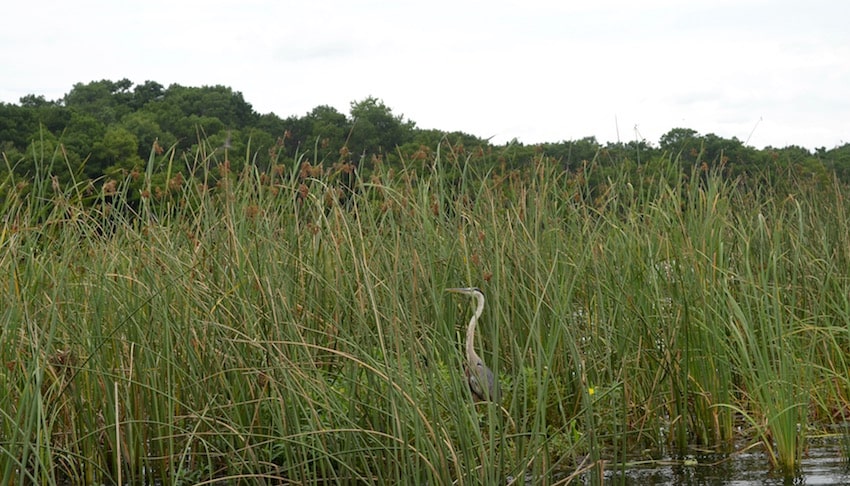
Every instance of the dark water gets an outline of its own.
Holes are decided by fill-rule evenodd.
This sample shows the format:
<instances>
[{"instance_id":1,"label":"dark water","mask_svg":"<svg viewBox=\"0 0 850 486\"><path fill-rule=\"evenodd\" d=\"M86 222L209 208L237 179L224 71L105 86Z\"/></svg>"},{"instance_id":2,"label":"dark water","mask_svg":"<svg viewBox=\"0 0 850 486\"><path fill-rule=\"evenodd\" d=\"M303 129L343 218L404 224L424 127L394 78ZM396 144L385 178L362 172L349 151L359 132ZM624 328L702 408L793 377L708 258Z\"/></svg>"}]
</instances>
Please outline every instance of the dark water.
<instances>
[{"instance_id":1,"label":"dark water","mask_svg":"<svg viewBox=\"0 0 850 486\"><path fill-rule=\"evenodd\" d=\"M610 470L605 472L605 484L644 485L650 486L673 485L733 485L737 486L772 485L850 485L850 469L846 460L842 456L838 446L823 444L809 449L801 462L799 476L786 478L770 469L767 457L763 453L758 451L729 454L697 454L688 457L687 461L677 460L655 462L651 464L632 466L624 470Z\"/></svg>"}]
</instances>

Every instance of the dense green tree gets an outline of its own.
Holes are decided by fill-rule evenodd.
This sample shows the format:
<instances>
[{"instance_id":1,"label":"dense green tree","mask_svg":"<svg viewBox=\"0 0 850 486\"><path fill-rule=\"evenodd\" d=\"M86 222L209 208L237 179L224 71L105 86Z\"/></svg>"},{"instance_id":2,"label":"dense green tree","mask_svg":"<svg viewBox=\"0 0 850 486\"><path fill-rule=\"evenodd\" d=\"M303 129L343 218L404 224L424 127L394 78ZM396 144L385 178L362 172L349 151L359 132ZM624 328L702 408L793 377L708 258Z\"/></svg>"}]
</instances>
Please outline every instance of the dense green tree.
<instances>
[{"instance_id":1,"label":"dense green tree","mask_svg":"<svg viewBox=\"0 0 850 486\"><path fill-rule=\"evenodd\" d=\"M397 116L380 100L371 96L359 102L352 102L350 112L352 120L352 125L348 145L352 152L374 154L386 153L394 151L396 147L412 139L411 134L416 125L410 121L404 121L402 116Z\"/></svg>"},{"instance_id":2,"label":"dense green tree","mask_svg":"<svg viewBox=\"0 0 850 486\"><path fill-rule=\"evenodd\" d=\"M261 130L275 137L283 137L287 129L287 120L282 119L273 113L258 115L257 120L252 126L256 129Z\"/></svg>"},{"instance_id":3,"label":"dense green tree","mask_svg":"<svg viewBox=\"0 0 850 486\"><path fill-rule=\"evenodd\" d=\"M744 151L744 144L738 138L726 139L711 133L701 137L701 148L702 154L701 161L711 164L725 164L731 160L740 162Z\"/></svg>"},{"instance_id":4,"label":"dense green tree","mask_svg":"<svg viewBox=\"0 0 850 486\"><path fill-rule=\"evenodd\" d=\"M177 132L183 128L183 123L185 116L181 111L179 107L165 100L161 99L148 102L139 112L148 116L149 119L155 121L161 128L165 134L170 134L171 138L177 140ZM183 148L190 146L194 139L186 141L187 140L180 141Z\"/></svg>"},{"instance_id":5,"label":"dense green tree","mask_svg":"<svg viewBox=\"0 0 850 486\"><path fill-rule=\"evenodd\" d=\"M131 100L130 105L134 110L138 110L144 107L147 103L159 100L164 97L164 87L159 83L152 81L145 81L144 83L136 86L133 91L133 95Z\"/></svg>"},{"instance_id":6,"label":"dense green tree","mask_svg":"<svg viewBox=\"0 0 850 486\"><path fill-rule=\"evenodd\" d=\"M7 144L19 147L24 147L30 142L32 134L38 130L39 124L36 111L34 109L10 104L0 103L0 143Z\"/></svg>"},{"instance_id":7,"label":"dense green tree","mask_svg":"<svg viewBox=\"0 0 850 486\"><path fill-rule=\"evenodd\" d=\"M246 142L246 151L250 149L250 154L251 160L247 161L264 168L269 168L270 149L275 146L278 138L266 131L260 129L252 128L241 131Z\"/></svg>"},{"instance_id":8,"label":"dense green tree","mask_svg":"<svg viewBox=\"0 0 850 486\"><path fill-rule=\"evenodd\" d=\"M96 178L102 174L112 174L124 172L143 167L143 162L138 153L138 141L134 135L126 129L118 126L112 126L107 128L102 139L94 143L90 162L85 169L85 174L91 178Z\"/></svg>"},{"instance_id":9,"label":"dense green tree","mask_svg":"<svg viewBox=\"0 0 850 486\"><path fill-rule=\"evenodd\" d=\"M257 126L258 129L262 129L281 139L282 155L293 159L297 154L302 153L306 150L312 150L314 145L311 141L313 138L313 128L315 120L310 118L308 115L303 117L291 116L281 121L277 116L277 120L261 117L261 121Z\"/></svg>"},{"instance_id":10,"label":"dense green tree","mask_svg":"<svg viewBox=\"0 0 850 486\"><path fill-rule=\"evenodd\" d=\"M697 163L720 167L729 174L738 174L756 167L763 158L757 157L755 149L747 146L741 141L735 137L729 139L710 133L706 135L701 135L692 129L676 128L662 136L659 145L664 152L678 157L684 169L688 170Z\"/></svg>"},{"instance_id":11,"label":"dense green tree","mask_svg":"<svg viewBox=\"0 0 850 486\"><path fill-rule=\"evenodd\" d=\"M227 127L221 120L216 117L206 116L200 116L193 114L180 120L173 134L180 141L186 142L194 144L207 138L223 132Z\"/></svg>"},{"instance_id":12,"label":"dense green tree","mask_svg":"<svg viewBox=\"0 0 850 486\"><path fill-rule=\"evenodd\" d=\"M64 105L73 110L90 115L102 123L107 124L115 123L132 110L130 103L132 96L131 90L132 82L126 78L116 82L105 80L91 82L87 84L79 83L75 84L72 89L64 98Z\"/></svg>"},{"instance_id":13,"label":"dense green tree","mask_svg":"<svg viewBox=\"0 0 850 486\"><path fill-rule=\"evenodd\" d=\"M593 135L572 141L564 141L556 143L545 143L541 146L543 153L560 161L568 167L573 170L577 169L587 162L593 161L597 156L602 148L602 146Z\"/></svg>"},{"instance_id":14,"label":"dense green tree","mask_svg":"<svg viewBox=\"0 0 850 486\"><path fill-rule=\"evenodd\" d=\"M11 143L19 147L23 147L30 143L32 135L37 132L41 126L53 133L58 133L66 128L71 118L71 112L54 101L46 101L43 96L27 95L20 99L21 105L0 103L0 143Z\"/></svg>"},{"instance_id":15,"label":"dense green tree","mask_svg":"<svg viewBox=\"0 0 850 486\"><path fill-rule=\"evenodd\" d=\"M170 147L176 142L176 138L169 132L164 131L157 121L155 115L149 111L136 111L123 117L119 126L127 130L135 136L138 141L138 155L144 160L149 156L150 152L154 146L154 142L158 143L160 147Z\"/></svg>"},{"instance_id":16,"label":"dense green tree","mask_svg":"<svg viewBox=\"0 0 850 486\"><path fill-rule=\"evenodd\" d=\"M24 96L20 98L20 106L26 108L38 108L55 106L58 104L55 102L46 100L44 95L38 95L30 94Z\"/></svg>"},{"instance_id":17,"label":"dense green tree","mask_svg":"<svg viewBox=\"0 0 850 486\"><path fill-rule=\"evenodd\" d=\"M173 83L166 91L163 99L171 104L175 104L185 116L194 115L198 117L218 118L226 127L234 128L250 126L257 121L258 117L250 104L246 102L240 92L234 92L231 88L219 85L197 88L185 87Z\"/></svg>"},{"instance_id":18,"label":"dense green tree","mask_svg":"<svg viewBox=\"0 0 850 486\"><path fill-rule=\"evenodd\" d=\"M643 140L602 144L593 137L550 143L528 145L515 141L499 146L467 133L417 128L415 123L393 113L380 99L372 96L351 103L349 116L328 105L320 105L304 115L282 118L274 114L257 114L241 93L224 86L185 87L175 83L167 87L149 80L135 86L128 79L76 83L64 97L54 102L34 93L20 98L20 104L0 103L0 150L17 175L52 174L61 182L72 177L96 177L131 170L145 164L151 154L178 164L198 162L194 150L203 150L201 159L215 164L227 161L234 172L248 162L268 169L273 163L293 167L296 157L305 156L304 161L351 173L341 162L366 163L381 161L388 166L402 163L417 170L426 169L438 150L446 165L458 168L471 163L476 170L519 171L531 164L556 163L572 171L580 171L590 162L597 166L595 183L604 184L604 177L628 173L638 177L645 172L645 165L666 153L678 159L682 170L690 173L695 163L721 167L727 176L743 176L744 182L756 186L762 181L803 180L826 181L833 172L845 181L850 180L850 145L814 151L794 146L756 150L734 137L729 139L712 134L702 135L689 128L674 128L661 137L657 147ZM175 149L174 157L161 157L164 150ZM155 170L166 164L157 159Z\"/></svg>"},{"instance_id":19,"label":"dense green tree","mask_svg":"<svg viewBox=\"0 0 850 486\"><path fill-rule=\"evenodd\" d=\"M62 144L66 147L67 151L75 154L82 160L88 159L96 143L102 141L108 126L89 114L78 112L72 112L70 120L67 127L60 133ZM98 161L92 161L86 171L90 173L96 174L98 170L102 170L106 166L100 166Z\"/></svg>"},{"instance_id":20,"label":"dense green tree","mask_svg":"<svg viewBox=\"0 0 850 486\"><path fill-rule=\"evenodd\" d=\"M691 164L696 162L698 156L701 149L701 141L698 132L694 130L685 128L675 128L660 137L659 144L661 150L675 157L677 156L682 160Z\"/></svg>"},{"instance_id":21,"label":"dense green tree","mask_svg":"<svg viewBox=\"0 0 850 486\"><path fill-rule=\"evenodd\" d=\"M778 167L787 169L791 173L803 178L819 182L826 182L828 179L828 172L825 164L809 150L803 147L794 145L790 145L783 148L765 148L771 155L773 169Z\"/></svg>"},{"instance_id":22,"label":"dense green tree","mask_svg":"<svg viewBox=\"0 0 850 486\"><path fill-rule=\"evenodd\" d=\"M326 160L336 161L339 156L340 151L347 143L351 125L347 117L333 107L326 105L316 106L305 118L311 127L309 136L304 141L305 146L301 152L311 152L316 151L315 156L319 161Z\"/></svg>"},{"instance_id":23,"label":"dense green tree","mask_svg":"<svg viewBox=\"0 0 850 486\"><path fill-rule=\"evenodd\" d=\"M849 143L827 151L824 147L818 150L819 157L829 169L833 170L840 179L846 181L850 181L850 143Z\"/></svg>"},{"instance_id":24,"label":"dense green tree","mask_svg":"<svg viewBox=\"0 0 850 486\"><path fill-rule=\"evenodd\" d=\"M411 128L411 132L407 143L414 143L418 146L435 147L441 143L446 142L452 145L460 145L471 148L489 145L488 141L473 135L458 131L451 132L435 129L419 129Z\"/></svg>"}]
</instances>

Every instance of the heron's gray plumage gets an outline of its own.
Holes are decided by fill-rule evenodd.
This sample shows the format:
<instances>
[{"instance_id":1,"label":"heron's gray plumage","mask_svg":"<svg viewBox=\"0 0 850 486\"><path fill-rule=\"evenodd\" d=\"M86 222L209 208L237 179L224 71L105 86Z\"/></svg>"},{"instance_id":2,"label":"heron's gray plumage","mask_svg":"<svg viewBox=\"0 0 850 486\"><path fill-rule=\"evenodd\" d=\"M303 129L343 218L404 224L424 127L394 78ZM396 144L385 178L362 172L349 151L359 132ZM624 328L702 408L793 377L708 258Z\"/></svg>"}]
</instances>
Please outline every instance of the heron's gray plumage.
<instances>
[{"instance_id":1,"label":"heron's gray plumage","mask_svg":"<svg viewBox=\"0 0 850 486\"><path fill-rule=\"evenodd\" d=\"M483 360L474 350L474 339L477 322L483 312L485 300L483 292L477 288L451 288L446 290L450 292L465 294L475 298L476 306L473 315L468 324L465 343L467 363L464 369L470 389L476 399L483 401L500 401L500 390L494 374L486 365Z\"/></svg>"}]
</instances>

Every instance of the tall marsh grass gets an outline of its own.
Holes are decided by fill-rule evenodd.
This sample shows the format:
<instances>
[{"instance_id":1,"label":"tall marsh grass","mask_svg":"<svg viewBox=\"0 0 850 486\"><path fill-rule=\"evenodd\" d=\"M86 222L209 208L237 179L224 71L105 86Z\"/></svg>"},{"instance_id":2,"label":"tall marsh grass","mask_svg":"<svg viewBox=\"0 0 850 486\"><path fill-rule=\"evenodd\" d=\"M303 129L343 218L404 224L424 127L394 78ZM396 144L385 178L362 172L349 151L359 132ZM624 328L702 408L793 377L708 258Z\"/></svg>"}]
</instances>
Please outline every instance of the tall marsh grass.
<instances>
[{"instance_id":1,"label":"tall marsh grass","mask_svg":"<svg viewBox=\"0 0 850 486\"><path fill-rule=\"evenodd\" d=\"M182 484L211 482L497 484L513 481L547 484L582 477L599 484L605 471L637 458L680 457L696 447L725 450L758 445L769 462L786 475L795 475L808 435L847 421L850 392L847 349L850 344L850 240L844 188L802 186L794 193L727 180L701 167L683 175L672 158L645 163L634 171L590 185L595 163L574 174L542 156L520 171L483 171L471 157L443 146L427 159L393 170L377 164L350 187L338 183L351 169L301 159L291 166L230 172L227 157L203 147L177 171L173 152L152 156L146 173L63 188L50 180L49 164L63 162L58 155L44 157L45 171L32 181L4 179L0 241L0 484L125 482ZM450 298L445 287L481 286L488 298L478 337L483 357L501 379L504 396L501 404L474 404L463 380L461 341L470 310L466 300ZM167 169L159 191L151 182L161 166ZM146 181L138 194L132 178Z\"/></svg>"}]
</instances>

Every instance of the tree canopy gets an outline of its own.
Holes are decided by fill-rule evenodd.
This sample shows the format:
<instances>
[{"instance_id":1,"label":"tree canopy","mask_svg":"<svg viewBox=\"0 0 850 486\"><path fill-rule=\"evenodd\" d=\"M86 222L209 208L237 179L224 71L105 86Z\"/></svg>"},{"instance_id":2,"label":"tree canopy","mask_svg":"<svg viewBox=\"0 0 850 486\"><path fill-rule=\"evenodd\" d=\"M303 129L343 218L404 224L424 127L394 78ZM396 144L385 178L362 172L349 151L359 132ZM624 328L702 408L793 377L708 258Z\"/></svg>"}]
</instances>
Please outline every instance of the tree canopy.
<instances>
[{"instance_id":1,"label":"tree canopy","mask_svg":"<svg viewBox=\"0 0 850 486\"><path fill-rule=\"evenodd\" d=\"M266 168L276 163L293 167L300 158L314 164L352 164L364 169L376 161L390 165L414 162L444 144L455 153L475 158L475 162L509 170L520 167L543 155L571 170L580 170L583 164L591 162L620 171L662 155L673 156L686 168L698 164L721 167L731 175L789 170L816 178L828 178L832 172L845 182L850 178L850 144L830 149L822 148L813 151L797 146L756 150L735 138L729 139L680 127L672 128L655 144L644 140L626 143L600 143L594 136L532 145L515 142L499 145L470 134L418 128L414 122L396 114L376 96L351 102L348 115L323 104L306 113L282 118L274 113L258 114L239 92L223 85L190 87L174 84L167 87L149 80L137 85L125 79L78 83L60 100L48 100L41 94L24 95L18 104L0 103L0 149L6 162L3 172L12 171L16 177L33 177L37 157L44 154L61 155L62 163L51 166L59 179L92 179L143 170L152 153L172 149L181 163L189 163L189 156L207 143L206 151L228 150L228 162L235 170L249 162Z\"/></svg>"}]
</instances>

